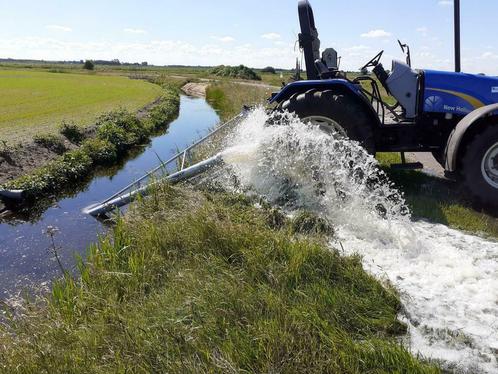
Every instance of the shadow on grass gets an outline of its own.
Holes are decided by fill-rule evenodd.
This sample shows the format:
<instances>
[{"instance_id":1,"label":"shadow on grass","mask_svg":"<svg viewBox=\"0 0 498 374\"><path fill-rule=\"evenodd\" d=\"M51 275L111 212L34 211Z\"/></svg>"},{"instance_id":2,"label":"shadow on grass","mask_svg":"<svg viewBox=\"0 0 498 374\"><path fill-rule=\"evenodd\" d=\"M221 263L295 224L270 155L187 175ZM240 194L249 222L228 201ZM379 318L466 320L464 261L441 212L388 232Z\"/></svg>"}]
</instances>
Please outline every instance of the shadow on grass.
<instances>
[{"instance_id":1,"label":"shadow on grass","mask_svg":"<svg viewBox=\"0 0 498 374\"><path fill-rule=\"evenodd\" d=\"M404 192L406 201L415 219L425 219L432 222L444 224L451 227L475 233L479 233L498 238L498 213L495 209L477 204L471 201L461 186L456 182L436 177L417 171L408 171L392 170L388 165L397 161L397 155L390 155L380 154L378 157L383 169L398 188Z\"/></svg>"}]
</instances>

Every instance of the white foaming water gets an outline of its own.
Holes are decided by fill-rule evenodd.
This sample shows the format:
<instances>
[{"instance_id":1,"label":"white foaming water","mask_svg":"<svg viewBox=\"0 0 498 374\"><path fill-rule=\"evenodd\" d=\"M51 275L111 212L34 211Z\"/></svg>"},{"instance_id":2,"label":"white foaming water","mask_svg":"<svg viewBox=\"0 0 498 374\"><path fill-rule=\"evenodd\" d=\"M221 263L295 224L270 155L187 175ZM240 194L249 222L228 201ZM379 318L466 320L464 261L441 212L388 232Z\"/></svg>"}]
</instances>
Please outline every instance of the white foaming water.
<instances>
[{"instance_id":1,"label":"white foaming water","mask_svg":"<svg viewBox=\"0 0 498 374\"><path fill-rule=\"evenodd\" d=\"M387 280L399 290L404 309L402 318L409 324L409 349L426 357L442 360L444 367L462 372L498 372L498 243L462 233L442 225L412 221L402 196L377 167L377 162L355 142L334 138L290 115L284 115L284 119L270 119L263 109L257 109L240 125L228 142L223 158L237 180L237 189L250 189L290 211L302 208L312 210L328 218L336 228L336 241L340 241L347 254L358 253L362 255L365 268L380 279Z\"/></svg>"}]
</instances>

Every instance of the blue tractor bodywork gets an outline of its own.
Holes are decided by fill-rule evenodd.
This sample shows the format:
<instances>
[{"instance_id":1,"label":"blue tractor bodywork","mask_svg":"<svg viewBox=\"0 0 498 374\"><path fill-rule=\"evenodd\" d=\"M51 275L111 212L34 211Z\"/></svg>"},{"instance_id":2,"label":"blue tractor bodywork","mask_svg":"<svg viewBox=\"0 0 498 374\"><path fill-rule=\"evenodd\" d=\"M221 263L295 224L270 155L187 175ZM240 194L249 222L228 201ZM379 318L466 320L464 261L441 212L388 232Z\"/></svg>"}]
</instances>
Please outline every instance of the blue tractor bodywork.
<instances>
[{"instance_id":1,"label":"blue tractor bodywork","mask_svg":"<svg viewBox=\"0 0 498 374\"><path fill-rule=\"evenodd\" d=\"M361 69L365 74L349 80L346 73L338 70L337 53L334 49L327 49L320 53L320 43L311 6L307 0L300 0L298 8L301 31L299 35L299 46L303 52L308 80L292 82L286 85L268 100L277 107L291 111L304 118L329 118L336 126L338 118L343 118L343 124L339 123L348 136L362 143L365 138L374 145L368 151L377 152L400 152L403 163L400 168L419 168L421 163L405 164L404 152L431 152L449 174L462 177L466 186L481 200L498 205L498 77L430 70L415 70L411 68L410 51L406 44L399 43L403 51L407 53L406 63L394 60L391 71L386 71L380 62L383 51L378 54ZM322 98L336 96L334 103L347 101L368 120L355 125L350 119L352 112L337 106L331 111L331 102ZM380 85L397 102L393 105L385 102ZM375 78L365 72L371 67ZM347 120L339 113L348 113Z\"/></svg>"},{"instance_id":2,"label":"blue tractor bodywork","mask_svg":"<svg viewBox=\"0 0 498 374\"><path fill-rule=\"evenodd\" d=\"M481 107L498 102L498 77L492 77L470 74L428 70L423 70L424 80L423 112L430 113L450 113L456 115L464 116Z\"/></svg>"}]
</instances>

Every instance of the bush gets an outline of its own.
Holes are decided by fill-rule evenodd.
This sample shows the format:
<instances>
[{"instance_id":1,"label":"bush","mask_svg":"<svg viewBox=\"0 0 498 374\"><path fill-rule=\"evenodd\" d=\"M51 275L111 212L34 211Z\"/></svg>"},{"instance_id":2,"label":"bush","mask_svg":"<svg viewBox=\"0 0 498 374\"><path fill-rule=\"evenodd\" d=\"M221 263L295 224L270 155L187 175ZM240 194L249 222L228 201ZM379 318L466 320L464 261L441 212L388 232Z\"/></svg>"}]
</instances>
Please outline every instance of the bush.
<instances>
[{"instance_id":1,"label":"bush","mask_svg":"<svg viewBox=\"0 0 498 374\"><path fill-rule=\"evenodd\" d=\"M82 130L78 125L64 121L63 121L60 126L59 132L64 136L71 142L75 144L79 144L84 140L85 136Z\"/></svg>"},{"instance_id":2,"label":"bush","mask_svg":"<svg viewBox=\"0 0 498 374\"><path fill-rule=\"evenodd\" d=\"M55 190L66 184L77 180L83 175L90 170L92 163L91 158L82 150L75 150L66 153L56 160L43 167L36 170L33 174L24 176L9 183L7 187L10 189L18 189L23 190L28 198L38 197L41 192L49 190Z\"/></svg>"},{"instance_id":3,"label":"bush","mask_svg":"<svg viewBox=\"0 0 498 374\"><path fill-rule=\"evenodd\" d=\"M6 183L2 188L9 189L22 189L28 197L38 196L41 192L53 192L61 189L67 183L81 178L97 165L111 164L117 161L119 156L123 154L130 148L146 141L152 133L173 119L178 112L179 104L178 90L171 88L166 88L165 92L158 105L152 108L148 117L142 121L137 118L135 114L125 110L112 111L99 117L96 124L97 133L95 138L86 140L79 149L67 153L45 166L38 169L31 174ZM62 138L54 135L40 135L36 137L37 143L51 149L57 149L61 154L66 150ZM83 133L75 124L63 123L60 130L68 139L75 142L83 140Z\"/></svg>"},{"instance_id":4,"label":"bush","mask_svg":"<svg viewBox=\"0 0 498 374\"><path fill-rule=\"evenodd\" d=\"M276 71L273 67L269 66L267 67L266 67L262 69L261 70L262 73L267 73L276 74Z\"/></svg>"},{"instance_id":5,"label":"bush","mask_svg":"<svg viewBox=\"0 0 498 374\"><path fill-rule=\"evenodd\" d=\"M63 154L66 150L66 148L63 141L60 137L53 134L40 134L34 136L34 142L39 145L48 149L58 154Z\"/></svg>"},{"instance_id":6,"label":"bush","mask_svg":"<svg viewBox=\"0 0 498 374\"><path fill-rule=\"evenodd\" d=\"M118 154L126 150L132 146L143 142L147 137L149 135L147 130L142 126L138 118L132 113L124 109L115 111L102 115L97 121L97 137L102 140L105 140L115 145Z\"/></svg>"},{"instance_id":7,"label":"bush","mask_svg":"<svg viewBox=\"0 0 498 374\"><path fill-rule=\"evenodd\" d=\"M90 60L86 60L83 66L83 69L90 70L94 70L94 63Z\"/></svg>"},{"instance_id":8,"label":"bush","mask_svg":"<svg viewBox=\"0 0 498 374\"><path fill-rule=\"evenodd\" d=\"M235 66L236 67L228 66L221 65L214 68L209 71L210 74L221 77L234 78L252 80L261 80L261 77L257 74L251 69L243 65Z\"/></svg>"},{"instance_id":9,"label":"bush","mask_svg":"<svg viewBox=\"0 0 498 374\"><path fill-rule=\"evenodd\" d=\"M100 139L96 138L97 139L90 139L84 142L82 146L83 151L90 156L94 163L94 164L98 165L113 164L117 159L117 153L116 146L107 140Z\"/></svg>"}]
</instances>

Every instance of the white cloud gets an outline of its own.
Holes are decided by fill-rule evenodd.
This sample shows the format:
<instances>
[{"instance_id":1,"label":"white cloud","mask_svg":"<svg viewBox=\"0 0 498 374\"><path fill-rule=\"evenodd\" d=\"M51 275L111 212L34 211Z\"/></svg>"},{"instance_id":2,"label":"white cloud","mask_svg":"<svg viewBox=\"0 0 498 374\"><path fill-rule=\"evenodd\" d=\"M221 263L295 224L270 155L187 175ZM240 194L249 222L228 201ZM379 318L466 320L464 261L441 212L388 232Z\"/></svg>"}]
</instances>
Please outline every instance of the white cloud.
<instances>
[{"instance_id":1,"label":"white cloud","mask_svg":"<svg viewBox=\"0 0 498 374\"><path fill-rule=\"evenodd\" d=\"M266 33L261 35L262 38L269 40L277 40L281 38L281 35L277 33L271 32L270 33Z\"/></svg>"},{"instance_id":2,"label":"white cloud","mask_svg":"<svg viewBox=\"0 0 498 374\"><path fill-rule=\"evenodd\" d=\"M101 59L105 60L116 59L128 62L136 62L147 61L152 64L161 65L200 65L211 66L223 64L228 65L237 65L242 64L256 68L270 65L278 67L289 68L293 67L295 63L295 54L292 48L285 48L274 46L263 48L249 44L233 45L209 43L196 45L185 41L177 40L154 40L146 42L72 42L60 40L53 38L31 37L21 37L12 39L0 39L0 50L3 57L54 60L62 60Z\"/></svg>"},{"instance_id":3,"label":"white cloud","mask_svg":"<svg viewBox=\"0 0 498 374\"><path fill-rule=\"evenodd\" d=\"M60 25L47 25L46 28L50 30L66 32L70 32L73 30L69 27Z\"/></svg>"},{"instance_id":4,"label":"white cloud","mask_svg":"<svg viewBox=\"0 0 498 374\"><path fill-rule=\"evenodd\" d=\"M428 36L429 29L427 28L429 27L422 26L417 28L416 27L416 32L420 34L425 37Z\"/></svg>"},{"instance_id":5,"label":"white cloud","mask_svg":"<svg viewBox=\"0 0 498 374\"><path fill-rule=\"evenodd\" d=\"M438 1L438 3L440 6L449 6L453 5L453 1L451 0L442 0Z\"/></svg>"},{"instance_id":6,"label":"white cloud","mask_svg":"<svg viewBox=\"0 0 498 374\"><path fill-rule=\"evenodd\" d=\"M498 55L494 54L496 53L491 52L487 51L489 52L485 52L481 55L481 59L494 59L498 58Z\"/></svg>"},{"instance_id":7,"label":"white cloud","mask_svg":"<svg viewBox=\"0 0 498 374\"><path fill-rule=\"evenodd\" d=\"M231 43L235 41L235 38L234 38L230 36L223 36L221 37L211 36L211 38L220 42L225 43Z\"/></svg>"},{"instance_id":8,"label":"white cloud","mask_svg":"<svg viewBox=\"0 0 498 374\"><path fill-rule=\"evenodd\" d=\"M345 51L349 52L353 52L362 51L370 49L370 48L364 45L353 45L355 46L348 47L344 49Z\"/></svg>"},{"instance_id":9,"label":"white cloud","mask_svg":"<svg viewBox=\"0 0 498 374\"><path fill-rule=\"evenodd\" d=\"M364 45L352 45L354 46L347 47L343 49L342 49L345 59L349 60L350 58L354 60L358 60L355 58L358 57L365 58L365 57L373 52L370 47L368 47Z\"/></svg>"},{"instance_id":10,"label":"white cloud","mask_svg":"<svg viewBox=\"0 0 498 374\"><path fill-rule=\"evenodd\" d=\"M136 34L147 34L147 31L142 29L134 28L126 28L123 30L125 33Z\"/></svg>"},{"instance_id":11,"label":"white cloud","mask_svg":"<svg viewBox=\"0 0 498 374\"><path fill-rule=\"evenodd\" d=\"M376 29L374 30L370 30L369 32L361 34L361 37L368 38L383 38L390 37L391 35L391 33L386 31L382 29Z\"/></svg>"}]
</instances>

